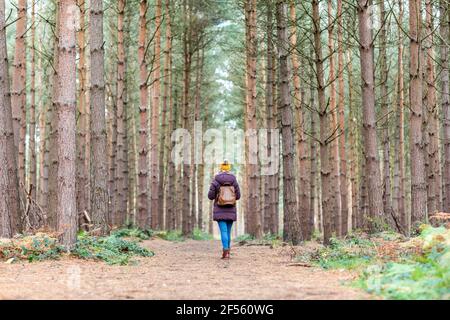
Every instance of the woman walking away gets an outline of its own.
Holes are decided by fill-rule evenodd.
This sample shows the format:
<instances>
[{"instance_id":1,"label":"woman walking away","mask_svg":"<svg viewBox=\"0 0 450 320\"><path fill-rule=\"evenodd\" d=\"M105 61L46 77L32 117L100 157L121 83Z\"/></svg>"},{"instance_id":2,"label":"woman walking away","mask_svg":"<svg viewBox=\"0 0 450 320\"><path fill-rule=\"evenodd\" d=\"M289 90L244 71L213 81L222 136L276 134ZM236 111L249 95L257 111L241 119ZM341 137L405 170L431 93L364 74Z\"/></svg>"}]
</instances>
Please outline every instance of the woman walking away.
<instances>
[{"instance_id":1,"label":"woman walking away","mask_svg":"<svg viewBox=\"0 0 450 320\"><path fill-rule=\"evenodd\" d=\"M226 159L221 165L220 163L220 172L215 177L211 184L208 195L209 200L214 200L213 216L213 220L218 222L218 225L220 230L223 249L222 259L230 259L231 229L234 221L236 221L236 201L240 199L240 189L236 177L230 172L231 166Z\"/></svg>"}]
</instances>

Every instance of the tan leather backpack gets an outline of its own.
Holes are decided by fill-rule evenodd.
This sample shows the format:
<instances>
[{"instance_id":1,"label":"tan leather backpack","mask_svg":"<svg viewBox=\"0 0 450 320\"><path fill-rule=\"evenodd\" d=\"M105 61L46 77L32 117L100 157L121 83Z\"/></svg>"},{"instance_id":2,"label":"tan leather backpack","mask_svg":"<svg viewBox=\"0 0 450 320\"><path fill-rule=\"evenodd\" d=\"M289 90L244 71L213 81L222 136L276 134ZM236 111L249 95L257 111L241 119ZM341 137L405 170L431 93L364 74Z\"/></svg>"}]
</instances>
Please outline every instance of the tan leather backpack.
<instances>
[{"instance_id":1,"label":"tan leather backpack","mask_svg":"<svg viewBox=\"0 0 450 320\"><path fill-rule=\"evenodd\" d=\"M217 205L220 206L235 206L236 204L236 196L234 186L228 183L225 183L219 187L219 190L217 198Z\"/></svg>"}]
</instances>

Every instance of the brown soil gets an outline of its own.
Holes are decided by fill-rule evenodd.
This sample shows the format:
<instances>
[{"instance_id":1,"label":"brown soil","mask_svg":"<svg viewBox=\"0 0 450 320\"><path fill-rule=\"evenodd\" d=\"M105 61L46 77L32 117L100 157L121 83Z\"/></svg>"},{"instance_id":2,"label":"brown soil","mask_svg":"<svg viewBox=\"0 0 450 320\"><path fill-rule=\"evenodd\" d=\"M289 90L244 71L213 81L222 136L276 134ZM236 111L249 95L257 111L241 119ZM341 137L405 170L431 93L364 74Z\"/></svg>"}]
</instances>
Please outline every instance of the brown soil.
<instances>
[{"instance_id":1,"label":"brown soil","mask_svg":"<svg viewBox=\"0 0 450 320\"><path fill-rule=\"evenodd\" d=\"M176 243L156 239L143 242L144 246L148 247L156 253L155 257L139 259L138 264L127 266L109 266L104 263L65 258L61 260L30 263L26 262L12 264L0 263L0 299L370 299L370 296L362 291L343 285L355 276L347 271L326 271L316 268L300 266L289 266L291 258L287 247L272 248L260 246L242 246L232 248L232 258L227 261L219 259L221 252L219 241L187 241Z\"/></svg>"}]
</instances>

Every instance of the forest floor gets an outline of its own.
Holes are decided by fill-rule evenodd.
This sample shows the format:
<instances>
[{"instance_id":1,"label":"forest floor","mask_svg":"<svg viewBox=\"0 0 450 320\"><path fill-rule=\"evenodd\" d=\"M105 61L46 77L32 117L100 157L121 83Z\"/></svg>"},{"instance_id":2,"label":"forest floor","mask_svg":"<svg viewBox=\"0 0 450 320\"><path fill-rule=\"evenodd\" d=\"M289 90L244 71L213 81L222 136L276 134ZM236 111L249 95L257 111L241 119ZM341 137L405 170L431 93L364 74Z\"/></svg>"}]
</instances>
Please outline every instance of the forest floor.
<instances>
[{"instance_id":1,"label":"forest floor","mask_svg":"<svg viewBox=\"0 0 450 320\"><path fill-rule=\"evenodd\" d=\"M236 246L232 248L231 260L220 260L221 253L220 242L216 240L199 241L191 240L173 242L160 239L145 240L140 244L155 252L155 257L139 258L136 264L125 266L111 266L104 263L66 257L59 260L49 260L40 262L0 263L0 299L369 299L374 298L360 289L350 287L345 284L355 278L356 274L347 270L325 270L315 267L292 265L291 247L247 246Z\"/></svg>"}]
</instances>

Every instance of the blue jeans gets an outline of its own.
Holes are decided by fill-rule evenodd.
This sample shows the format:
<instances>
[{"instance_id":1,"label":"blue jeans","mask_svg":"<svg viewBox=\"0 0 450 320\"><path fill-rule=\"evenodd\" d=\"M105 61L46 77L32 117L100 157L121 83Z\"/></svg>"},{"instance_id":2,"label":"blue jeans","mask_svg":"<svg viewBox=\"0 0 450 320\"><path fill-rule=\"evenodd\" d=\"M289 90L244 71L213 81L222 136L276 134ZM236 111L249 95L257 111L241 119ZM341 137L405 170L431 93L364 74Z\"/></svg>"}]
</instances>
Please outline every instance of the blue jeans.
<instances>
[{"instance_id":1,"label":"blue jeans","mask_svg":"<svg viewBox=\"0 0 450 320\"><path fill-rule=\"evenodd\" d=\"M233 224L233 220L219 220L218 223L221 235L221 239L223 247L224 250L230 249L231 239L231 229Z\"/></svg>"}]
</instances>

